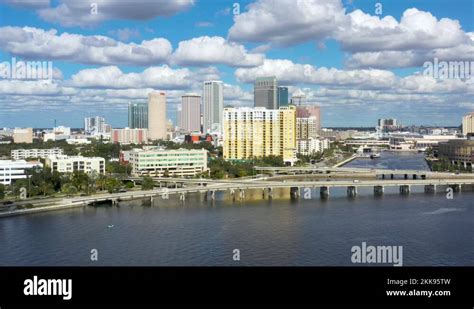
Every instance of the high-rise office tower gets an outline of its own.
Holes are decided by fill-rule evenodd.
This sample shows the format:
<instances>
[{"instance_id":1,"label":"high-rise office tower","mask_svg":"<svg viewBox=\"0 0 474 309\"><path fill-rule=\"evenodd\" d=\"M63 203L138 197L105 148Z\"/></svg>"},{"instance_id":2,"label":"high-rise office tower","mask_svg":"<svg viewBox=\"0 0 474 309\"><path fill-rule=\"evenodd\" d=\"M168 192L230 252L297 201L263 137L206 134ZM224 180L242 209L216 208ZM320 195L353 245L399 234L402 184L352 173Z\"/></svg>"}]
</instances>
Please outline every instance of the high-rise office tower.
<instances>
[{"instance_id":1,"label":"high-rise office tower","mask_svg":"<svg viewBox=\"0 0 474 309\"><path fill-rule=\"evenodd\" d=\"M180 112L178 125L181 131L190 132L201 131L201 96L196 94L187 94L182 97L181 110Z\"/></svg>"},{"instance_id":2,"label":"high-rise office tower","mask_svg":"<svg viewBox=\"0 0 474 309\"><path fill-rule=\"evenodd\" d=\"M129 102L128 109L128 127L131 128L148 128L148 107L147 103L135 103Z\"/></svg>"},{"instance_id":3,"label":"high-rise office tower","mask_svg":"<svg viewBox=\"0 0 474 309\"><path fill-rule=\"evenodd\" d=\"M223 83L220 81L205 81L203 84L203 94L202 98L203 102L203 133L222 132L222 124L223 102Z\"/></svg>"},{"instance_id":4,"label":"high-rise office tower","mask_svg":"<svg viewBox=\"0 0 474 309\"><path fill-rule=\"evenodd\" d=\"M271 110L262 107L250 108L224 108L223 157L227 160L239 160L270 156L270 155L281 156L286 163L293 164L296 160L296 108L292 105Z\"/></svg>"},{"instance_id":5,"label":"high-rise office tower","mask_svg":"<svg viewBox=\"0 0 474 309\"><path fill-rule=\"evenodd\" d=\"M472 112L463 117L462 122L462 131L463 135L467 136L468 133L474 133L474 112Z\"/></svg>"},{"instance_id":6,"label":"high-rise office tower","mask_svg":"<svg viewBox=\"0 0 474 309\"><path fill-rule=\"evenodd\" d=\"M256 79L254 86L254 107L264 107L268 109L278 109L278 91L277 80L275 76L270 77L261 77Z\"/></svg>"},{"instance_id":7,"label":"high-rise office tower","mask_svg":"<svg viewBox=\"0 0 474 309\"><path fill-rule=\"evenodd\" d=\"M278 86L277 98L278 104L279 107L288 105L288 87L280 86Z\"/></svg>"},{"instance_id":8,"label":"high-rise office tower","mask_svg":"<svg viewBox=\"0 0 474 309\"><path fill-rule=\"evenodd\" d=\"M150 140L167 139L167 121L166 94L163 92L151 92L148 96L148 136Z\"/></svg>"}]
</instances>

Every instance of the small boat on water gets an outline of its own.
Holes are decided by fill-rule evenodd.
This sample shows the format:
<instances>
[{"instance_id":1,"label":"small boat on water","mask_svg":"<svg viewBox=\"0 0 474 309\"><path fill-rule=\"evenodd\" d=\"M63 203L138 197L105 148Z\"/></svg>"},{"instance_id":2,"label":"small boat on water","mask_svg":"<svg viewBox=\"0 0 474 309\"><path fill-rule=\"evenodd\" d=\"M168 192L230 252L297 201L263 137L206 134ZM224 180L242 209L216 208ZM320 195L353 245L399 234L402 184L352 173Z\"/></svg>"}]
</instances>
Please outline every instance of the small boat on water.
<instances>
[{"instance_id":1,"label":"small boat on water","mask_svg":"<svg viewBox=\"0 0 474 309\"><path fill-rule=\"evenodd\" d=\"M109 225L106 227L111 228L115 227L113 226L115 225Z\"/></svg>"},{"instance_id":2,"label":"small boat on water","mask_svg":"<svg viewBox=\"0 0 474 309\"><path fill-rule=\"evenodd\" d=\"M371 147L365 146L360 146L357 151L356 153L358 158L368 158L373 159L378 158L380 157L380 153Z\"/></svg>"}]
</instances>

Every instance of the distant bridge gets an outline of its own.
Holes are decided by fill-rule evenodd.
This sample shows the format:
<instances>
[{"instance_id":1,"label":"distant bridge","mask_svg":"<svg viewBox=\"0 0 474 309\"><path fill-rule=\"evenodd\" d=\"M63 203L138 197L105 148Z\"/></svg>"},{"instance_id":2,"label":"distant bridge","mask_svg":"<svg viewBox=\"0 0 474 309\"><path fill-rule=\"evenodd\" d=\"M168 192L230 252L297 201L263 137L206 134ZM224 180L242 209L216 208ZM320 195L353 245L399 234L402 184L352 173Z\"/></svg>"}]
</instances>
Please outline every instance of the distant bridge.
<instances>
[{"instance_id":1,"label":"distant bridge","mask_svg":"<svg viewBox=\"0 0 474 309\"><path fill-rule=\"evenodd\" d=\"M359 174L373 175L375 177L384 179L387 178L393 179L399 177L407 179L410 178L416 179L421 178L421 179L432 178L440 179L461 176L465 178L474 178L474 174L468 174L456 175L452 173L440 172L435 172L424 170L394 169L357 168L341 167L313 167L309 166L301 167L257 167L255 167L256 172L284 175L313 174L344 174L347 176L353 175L355 178Z\"/></svg>"}]
</instances>

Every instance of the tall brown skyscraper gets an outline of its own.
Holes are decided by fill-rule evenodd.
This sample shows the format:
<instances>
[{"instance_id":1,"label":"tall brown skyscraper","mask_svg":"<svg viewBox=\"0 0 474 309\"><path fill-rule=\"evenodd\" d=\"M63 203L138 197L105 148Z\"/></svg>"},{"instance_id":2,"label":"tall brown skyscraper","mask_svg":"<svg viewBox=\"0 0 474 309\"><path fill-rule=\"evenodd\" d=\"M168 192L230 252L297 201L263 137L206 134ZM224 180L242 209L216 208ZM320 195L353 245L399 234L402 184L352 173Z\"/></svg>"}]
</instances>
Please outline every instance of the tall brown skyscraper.
<instances>
[{"instance_id":1,"label":"tall brown skyscraper","mask_svg":"<svg viewBox=\"0 0 474 309\"><path fill-rule=\"evenodd\" d=\"M148 135L150 140L167 139L167 121L166 98L166 94L163 92L150 92L148 98Z\"/></svg>"}]
</instances>

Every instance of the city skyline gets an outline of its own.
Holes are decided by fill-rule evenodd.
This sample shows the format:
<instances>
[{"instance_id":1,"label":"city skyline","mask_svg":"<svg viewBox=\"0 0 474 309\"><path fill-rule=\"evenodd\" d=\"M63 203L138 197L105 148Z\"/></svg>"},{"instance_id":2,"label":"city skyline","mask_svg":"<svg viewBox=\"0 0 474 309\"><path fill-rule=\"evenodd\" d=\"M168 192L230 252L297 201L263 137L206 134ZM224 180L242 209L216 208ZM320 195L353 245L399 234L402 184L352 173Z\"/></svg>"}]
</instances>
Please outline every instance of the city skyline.
<instances>
[{"instance_id":1,"label":"city skyline","mask_svg":"<svg viewBox=\"0 0 474 309\"><path fill-rule=\"evenodd\" d=\"M0 1L0 64L16 61L52 61L53 71L51 80L36 80L0 78L0 127L52 127L55 119L59 125L79 127L85 117L99 115L104 116L112 127L126 127L128 102L145 103L151 91L165 92L167 97L167 118L176 122L176 114L182 95L192 92L202 94L202 83L207 80L221 80L223 84L223 106L250 107L254 104L253 88L256 78L276 75L279 85L288 86L289 97L304 93L307 103L321 106L325 127L354 127L373 126L379 118L390 117L399 119L405 124L451 126L461 126L460 119L474 109L474 84L458 79L438 79L423 74L425 60L473 61L474 39L473 16L463 8L463 1L469 8L470 2L463 0L455 7L443 0L436 3L417 3L415 8L411 2L383 3L380 13L370 2L332 0L295 2L282 0L273 5L268 0L240 1L238 9L232 1L184 1L162 6L146 1L125 1L126 13L117 10L107 2L102 3L95 15L79 3L73 5L68 1L50 4L46 1L30 5L25 1ZM294 16L300 16L306 24L302 33ZM256 17L264 13L272 18L257 24Z\"/></svg>"}]
</instances>

